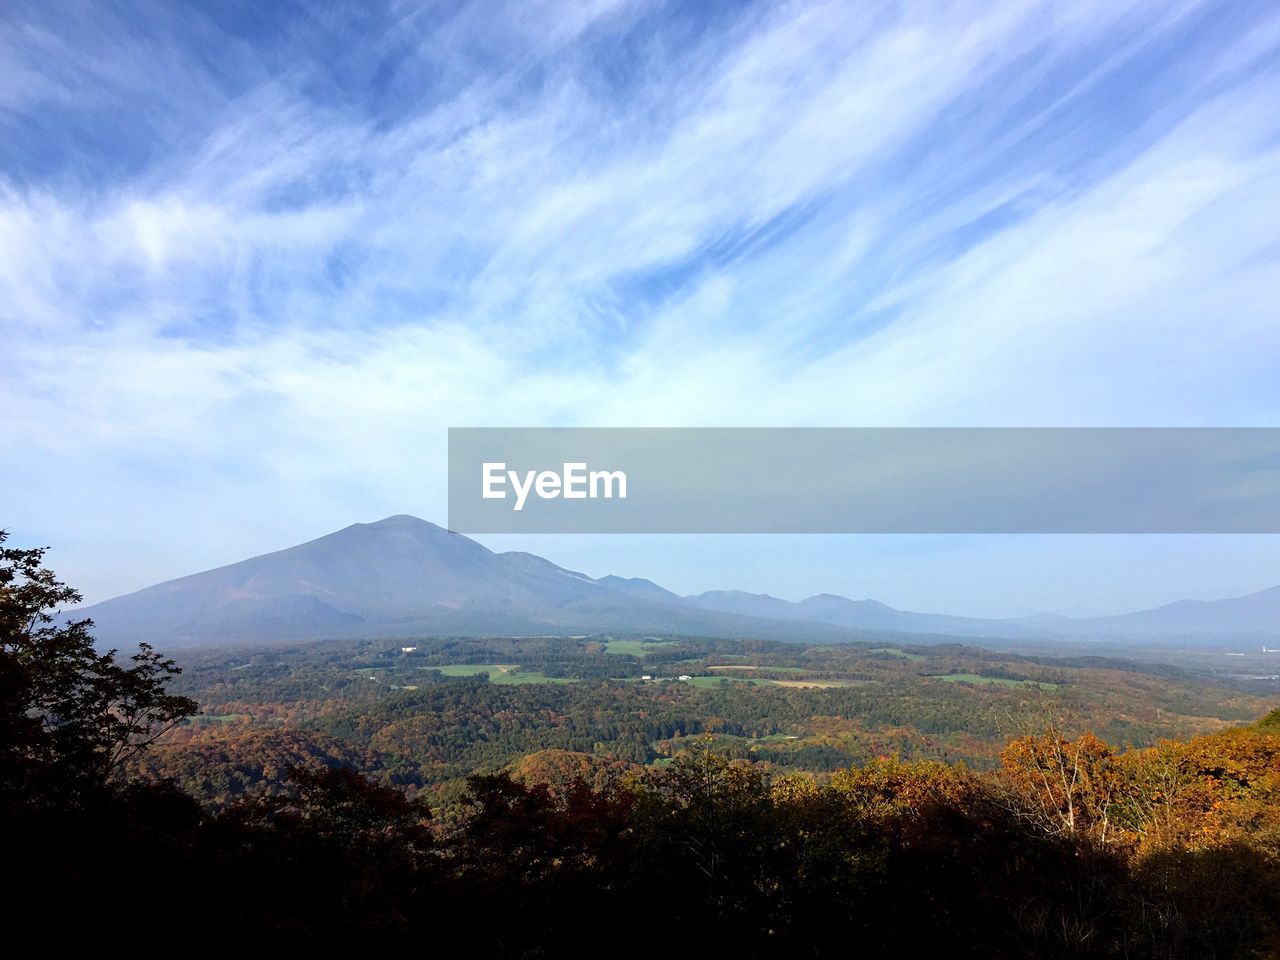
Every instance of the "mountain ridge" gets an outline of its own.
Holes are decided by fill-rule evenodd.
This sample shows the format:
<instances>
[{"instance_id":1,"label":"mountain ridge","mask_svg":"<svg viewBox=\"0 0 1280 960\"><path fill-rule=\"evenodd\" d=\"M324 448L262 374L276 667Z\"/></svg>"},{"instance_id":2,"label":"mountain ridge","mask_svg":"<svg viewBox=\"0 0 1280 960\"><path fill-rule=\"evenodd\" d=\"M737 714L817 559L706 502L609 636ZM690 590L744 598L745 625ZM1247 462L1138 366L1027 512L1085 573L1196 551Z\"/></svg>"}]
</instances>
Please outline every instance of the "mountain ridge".
<instances>
[{"instance_id":1,"label":"mountain ridge","mask_svg":"<svg viewBox=\"0 0 1280 960\"><path fill-rule=\"evenodd\" d=\"M821 593L796 601L737 590L715 590L683 597L646 578L591 577L525 551L497 553L466 537L404 513L369 523L357 523L297 545L164 582L83 608L77 614L93 618L100 641L111 643L144 640L164 648L354 636L387 637L431 635L472 636L561 632L646 632L769 639L852 640L883 633L1015 639L1191 638L1269 639L1280 635L1280 586L1241 597L1214 601L1182 600L1151 609L1107 617L1073 618L1051 615L990 619L898 610L879 601Z\"/></svg>"}]
</instances>

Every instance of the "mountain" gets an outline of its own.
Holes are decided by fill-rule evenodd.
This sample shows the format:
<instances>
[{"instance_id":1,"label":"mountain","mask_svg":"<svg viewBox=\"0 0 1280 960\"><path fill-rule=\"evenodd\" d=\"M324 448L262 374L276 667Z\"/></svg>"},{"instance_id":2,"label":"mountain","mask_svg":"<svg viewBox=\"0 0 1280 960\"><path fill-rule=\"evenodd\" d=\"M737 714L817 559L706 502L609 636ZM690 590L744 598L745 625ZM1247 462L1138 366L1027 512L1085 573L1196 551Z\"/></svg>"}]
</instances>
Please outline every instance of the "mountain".
<instances>
[{"instance_id":1,"label":"mountain","mask_svg":"<svg viewBox=\"0 0 1280 960\"><path fill-rule=\"evenodd\" d=\"M938 634L957 636L1031 636L1039 634L1034 628L1017 622L921 613L898 610L875 600L853 600L833 594L819 594L797 602L791 602L763 594L753 594L740 591L710 591L687 599L687 603L701 608L751 616L832 624L862 630Z\"/></svg>"},{"instance_id":2,"label":"mountain","mask_svg":"<svg viewBox=\"0 0 1280 960\"><path fill-rule=\"evenodd\" d=\"M737 590L719 590L705 592L696 596L684 598L687 604L705 609L749 616L791 620L806 619L798 610L798 605L766 594L754 594Z\"/></svg>"},{"instance_id":3,"label":"mountain","mask_svg":"<svg viewBox=\"0 0 1280 960\"><path fill-rule=\"evenodd\" d=\"M1184 601L1121 616L1076 619L1049 615L1003 620L900 611L877 601L822 594L794 602L767 595L723 589L685 598L643 578L591 577L525 552L494 553L473 540L414 517L399 514L374 523L356 524L304 544L157 585L77 611L94 619L96 636L106 645L148 641L165 650L186 646L348 637L463 636L617 632L839 641L894 634L1021 639L1194 639L1269 640L1280 635L1280 586L1241 598L1211 601Z\"/></svg>"},{"instance_id":4,"label":"mountain","mask_svg":"<svg viewBox=\"0 0 1280 960\"><path fill-rule=\"evenodd\" d=\"M95 620L95 634L104 645L147 641L164 648L353 636L478 635L617 631L697 634L711 636L764 636L793 639L814 635L812 627L768 622L695 607L649 581L608 578L599 581L525 552L494 553L473 540L414 517L397 515L375 523L357 524L304 544L146 588L77 611ZM826 625L818 635L830 639L850 639L849 631Z\"/></svg>"},{"instance_id":5,"label":"mountain","mask_svg":"<svg viewBox=\"0 0 1280 960\"><path fill-rule=\"evenodd\" d=\"M1091 636L1119 636L1206 637L1271 638L1280 635L1280 585L1241 597L1210 601L1196 600L1181 600L1148 610L1114 616L1071 620L1059 632L1072 633L1082 630Z\"/></svg>"},{"instance_id":6,"label":"mountain","mask_svg":"<svg viewBox=\"0 0 1280 960\"><path fill-rule=\"evenodd\" d=\"M780 619L830 624L858 630L940 635L961 638L979 637L1036 640L1063 639L1086 640L1206 640L1263 641L1280 637L1280 585L1248 596L1211 601L1181 600L1157 608L1114 616L1072 618L1049 613L1003 620L903 611L874 600L855 600L824 593L793 603L764 594L752 594L739 591L712 591L685 599L692 605L725 612Z\"/></svg>"},{"instance_id":7,"label":"mountain","mask_svg":"<svg viewBox=\"0 0 1280 960\"><path fill-rule=\"evenodd\" d=\"M658 602L680 604L684 603L685 599L647 579L641 578L623 578L611 575L607 575L597 580L599 584L633 596Z\"/></svg>"}]
</instances>

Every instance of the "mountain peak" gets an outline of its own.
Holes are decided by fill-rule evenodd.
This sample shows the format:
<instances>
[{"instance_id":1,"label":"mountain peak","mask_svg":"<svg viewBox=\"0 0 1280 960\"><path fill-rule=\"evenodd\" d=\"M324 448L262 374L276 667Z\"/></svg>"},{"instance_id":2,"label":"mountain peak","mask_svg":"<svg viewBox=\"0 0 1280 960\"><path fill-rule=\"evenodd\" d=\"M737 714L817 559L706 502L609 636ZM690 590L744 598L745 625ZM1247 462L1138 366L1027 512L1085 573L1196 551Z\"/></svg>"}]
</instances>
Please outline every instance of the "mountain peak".
<instances>
[{"instance_id":1,"label":"mountain peak","mask_svg":"<svg viewBox=\"0 0 1280 960\"><path fill-rule=\"evenodd\" d=\"M873 609L898 612L893 608L878 600L870 599L854 600L850 598L830 593L821 593L809 597L801 601L801 604L852 604L868 609Z\"/></svg>"},{"instance_id":2,"label":"mountain peak","mask_svg":"<svg viewBox=\"0 0 1280 960\"><path fill-rule=\"evenodd\" d=\"M375 521L354 523L336 532L335 536L345 534L379 534L392 533L411 536L421 540L447 536L470 543L476 543L465 536L455 535L446 528L431 522L409 514L396 514Z\"/></svg>"},{"instance_id":3,"label":"mountain peak","mask_svg":"<svg viewBox=\"0 0 1280 960\"><path fill-rule=\"evenodd\" d=\"M357 524L357 526L376 527L374 528L411 525L424 527L443 532L447 532L444 528L423 519L407 514L396 514L371 523L363 524Z\"/></svg>"}]
</instances>

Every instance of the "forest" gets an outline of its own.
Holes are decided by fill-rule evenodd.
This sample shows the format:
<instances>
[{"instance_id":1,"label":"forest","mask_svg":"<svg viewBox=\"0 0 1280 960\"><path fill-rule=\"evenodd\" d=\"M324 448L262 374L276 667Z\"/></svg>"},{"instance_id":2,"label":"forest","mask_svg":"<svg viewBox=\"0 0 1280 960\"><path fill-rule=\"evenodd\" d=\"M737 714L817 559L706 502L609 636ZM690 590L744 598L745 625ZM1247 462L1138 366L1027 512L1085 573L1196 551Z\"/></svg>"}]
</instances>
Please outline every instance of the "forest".
<instances>
[{"instance_id":1,"label":"forest","mask_svg":"<svg viewBox=\"0 0 1280 960\"><path fill-rule=\"evenodd\" d=\"M822 781L837 770L884 756L964 764L974 770L992 770L1007 740L1052 726L1077 733L1087 729L1118 747L1139 747L1219 731L1256 719L1276 703L1265 692L1163 665L1094 657L1056 658L999 653L956 644L885 646L854 644L834 646L686 638L541 637L344 642L187 653L173 690L199 701L201 711L136 758L131 770L149 778L171 778L206 804L218 807L248 793L280 790L280 772L305 761L355 765L382 785L399 787L436 805L460 798L470 773L496 773L541 750L565 750L638 767L660 767L692 749L710 749L723 757L764 763L778 773L808 773Z\"/></svg>"},{"instance_id":2,"label":"forest","mask_svg":"<svg viewBox=\"0 0 1280 960\"><path fill-rule=\"evenodd\" d=\"M1265 694L1170 668L1115 661L1017 656L952 645L848 648L669 638L523 638L346 643L194 655L180 664L145 645L129 655L94 647L91 623L56 616L78 597L43 564L43 551L0 551L0 799L8 873L7 919L67 944L114 942L143 949L340 945L440 949L494 957L731 953L748 957L925 955L967 957L1247 958L1280 956L1280 713Z\"/></svg>"}]
</instances>

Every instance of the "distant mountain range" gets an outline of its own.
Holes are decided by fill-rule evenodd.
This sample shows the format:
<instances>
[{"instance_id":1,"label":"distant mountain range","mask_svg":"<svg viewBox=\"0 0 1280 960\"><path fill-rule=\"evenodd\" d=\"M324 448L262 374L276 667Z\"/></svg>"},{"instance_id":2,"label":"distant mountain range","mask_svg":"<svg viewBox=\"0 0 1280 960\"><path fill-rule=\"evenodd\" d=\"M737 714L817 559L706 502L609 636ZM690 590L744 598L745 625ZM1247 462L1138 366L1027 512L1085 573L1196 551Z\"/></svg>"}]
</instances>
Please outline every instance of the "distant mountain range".
<instances>
[{"instance_id":1,"label":"distant mountain range","mask_svg":"<svg viewBox=\"0 0 1280 960\"><path fill-rule=\"evenodd\" d=\"M398 515L374 523L358 524L297 546L163 583L77 611L94 619L99 642L124 645L146 640L163 649L343 637L473 636L584 633L652 633L793 640L849 640L887 633L1018 639L1267 640L1280 636L1280 586L1241 598L1212 601L1185 600L1148 610L1113 617L1071 618L1048 615L1011 619L984 619L902 611L876 601L821 594L796 602L738 591L716 591L682 597L649 580L611 576L595 579L525 552L494 553L473 540L412 516Z\"/></svg>"}]
</instances>

